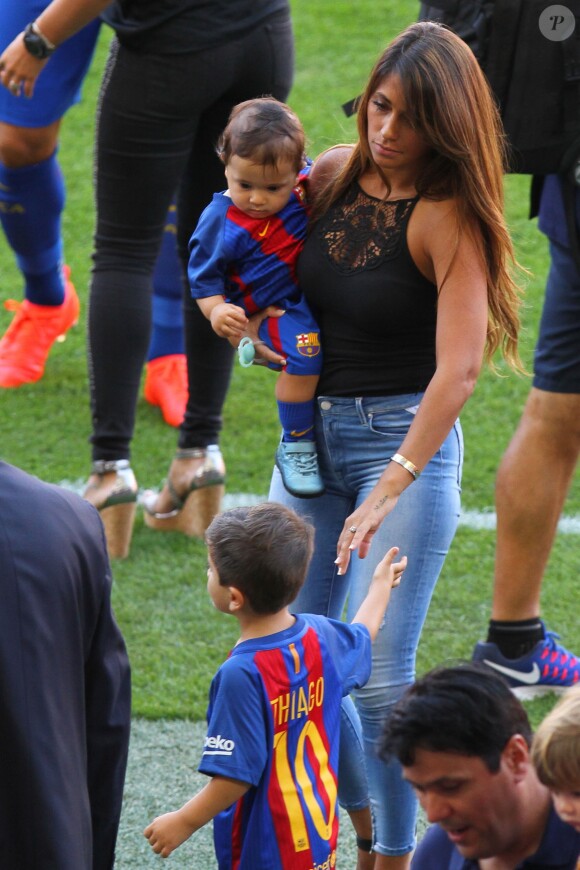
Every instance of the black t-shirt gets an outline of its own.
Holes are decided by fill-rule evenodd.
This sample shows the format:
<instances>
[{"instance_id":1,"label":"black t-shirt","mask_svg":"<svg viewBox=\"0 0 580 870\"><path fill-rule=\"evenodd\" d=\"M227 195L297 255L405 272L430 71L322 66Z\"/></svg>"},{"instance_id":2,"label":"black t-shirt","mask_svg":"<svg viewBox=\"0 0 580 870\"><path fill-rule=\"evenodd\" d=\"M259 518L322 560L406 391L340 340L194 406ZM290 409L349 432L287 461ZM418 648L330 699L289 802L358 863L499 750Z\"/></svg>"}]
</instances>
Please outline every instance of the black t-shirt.
<instances>
[{"instance_id":1,"label":"black t-shirt","mask_svg":"<svg viewBox=\"0 0 580 870\"><path fill-rule=\"evenodd\" d=\"M300 285L320 326L324 364L317 394L343 397L396 395L424 391L435 371L435 344L437 301L437 287L425 278L414 264L407 247L407 225L418 198L384 201L370 197L356 183L328 211L317 223L308 237L298 262L298 274Z\"/></svg>"},{"instance_id":2,"label":"black t-shirt","mask_svg":"<svg viewBox=\"0 0 580 870\"><path fill-rule=\"evenodd\" d=\"M180 54L199 51L214 47L244 35L269 17L278 13L289 15L289 0L115 0L104 12L102 17L116 32L121 43L131 49L158 54Z\"/></svg>"}]
</instances>

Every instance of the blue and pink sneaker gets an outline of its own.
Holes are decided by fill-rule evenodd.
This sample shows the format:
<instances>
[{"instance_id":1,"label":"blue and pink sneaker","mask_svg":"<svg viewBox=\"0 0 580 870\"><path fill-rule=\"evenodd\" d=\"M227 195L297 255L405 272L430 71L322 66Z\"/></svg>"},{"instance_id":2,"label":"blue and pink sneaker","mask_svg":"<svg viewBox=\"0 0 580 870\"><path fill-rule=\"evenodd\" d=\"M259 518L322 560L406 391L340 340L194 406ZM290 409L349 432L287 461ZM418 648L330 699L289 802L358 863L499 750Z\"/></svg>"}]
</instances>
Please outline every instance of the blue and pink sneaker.
<instances>
[{"instance_id":1,"label":"blue and pink sneaker","mask_svg":"<svg viewBox=\"0 0 580 870\"><path fill-rule=\"evenodd\" d=\"M528 654L516 659L509 659L504 657L495 643L479 642L476 646L472 657L473 661L482 662L504 676L516 696L522 700L528 700L549 693L559 694L580 682L580 660L556 642L559 635L546 630L544 639L538 642Z\"/></svg>"}]
</instances>

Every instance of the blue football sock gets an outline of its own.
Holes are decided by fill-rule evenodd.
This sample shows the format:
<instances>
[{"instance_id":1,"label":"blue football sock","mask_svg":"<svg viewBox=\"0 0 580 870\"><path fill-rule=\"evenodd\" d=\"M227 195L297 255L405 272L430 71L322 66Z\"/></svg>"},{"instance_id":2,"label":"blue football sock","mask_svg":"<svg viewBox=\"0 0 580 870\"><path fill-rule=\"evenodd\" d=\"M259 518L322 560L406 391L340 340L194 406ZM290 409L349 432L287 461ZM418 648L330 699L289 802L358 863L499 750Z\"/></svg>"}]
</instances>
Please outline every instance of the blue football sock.
<instances>
[{"instance_id":1,"label":"blue football sock","mask_svg":"<svg viewBox=\"0 0 580 870\"><path fill-rule=\"evenodd\" d=\"M177 254L175 216L176 208L173 204L169 210L161 247L153 277L152 334L147 357L148 361L164 356L184 353L184 346L182 300L184 279L182 265Z\"/></svg>"},{"instance_id":2,"label":"blue football sock","mask_svg":"<svg viewBox=\"0 0 580 870\"><path fill-rule=\"evenodd\" d=\"M294 403L278 401L278 408L279 418L283 428L283 436L282 440L288 442L294 442L300 440L314 440L314 434L313 430L314 422L314 414L315 404L313 399L305 402L300 402Z\"/></svg>"},{"instance_id":3,"label":"blue football sock","mask_svg":"<svg viewBox=\"0 0 580 870\"><path fill-rule=\"evenodd\" d=\"M64 299L64 286L61 267L62 259L61 218L65 200L65 185L55 152L51 157L42 162L18 169L10 169L0 162L0 220L8 242L16 254L16 258L25 280L25 297L31 302L42 305L61 305Z\"/></svg>"}]
</instances>

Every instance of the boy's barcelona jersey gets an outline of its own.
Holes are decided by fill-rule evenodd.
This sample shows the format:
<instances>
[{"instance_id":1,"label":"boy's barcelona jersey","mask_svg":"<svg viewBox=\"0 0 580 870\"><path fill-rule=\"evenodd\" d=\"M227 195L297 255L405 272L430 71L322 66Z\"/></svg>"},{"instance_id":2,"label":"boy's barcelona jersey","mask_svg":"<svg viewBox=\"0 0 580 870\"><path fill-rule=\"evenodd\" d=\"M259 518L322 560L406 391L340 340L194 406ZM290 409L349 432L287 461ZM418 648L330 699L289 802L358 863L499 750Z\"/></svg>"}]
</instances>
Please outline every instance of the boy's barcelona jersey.
<instances>
[{"instance_id":1,"label":"boy's barcelona jersey","mask_svg":"<svg viewBox=\"0 0 580 870\"><path fill-rule=\"evenodd\" d=\"M251 315L273 304L279 305L285 300L296 300L300 295L296 274L296 260L305 240L307 225L307 210L304 185L303 180L294 189L286 206L276 214L261 218L252 218L236 207L225 192L214 194L212 201L202 213L189 245L190 254L188 276L193 298L203 298L216 295L225 295L227 300L244 308L247 314ZM305 179L309 169L305 167L299 179Z\"/></svg>"},{"instance_id":2,"label":"boy's barcelona jersey","mask_svg":"<svg viewBox=\"0 0 580 870\"><path fill-rule=\"evenodd\" d=\"M368 681L371 667L370 633L363 625L349 625L320 616L301 614L292 628L271 636L242 642L231 653L212 681L208 714L208 729L200 769L204 774L226 776L252 785L238 802L214 819L214 842L220 870L331 870L335 866L338 829L337 777L341 697Z\"/></svg>"}]
</instances>

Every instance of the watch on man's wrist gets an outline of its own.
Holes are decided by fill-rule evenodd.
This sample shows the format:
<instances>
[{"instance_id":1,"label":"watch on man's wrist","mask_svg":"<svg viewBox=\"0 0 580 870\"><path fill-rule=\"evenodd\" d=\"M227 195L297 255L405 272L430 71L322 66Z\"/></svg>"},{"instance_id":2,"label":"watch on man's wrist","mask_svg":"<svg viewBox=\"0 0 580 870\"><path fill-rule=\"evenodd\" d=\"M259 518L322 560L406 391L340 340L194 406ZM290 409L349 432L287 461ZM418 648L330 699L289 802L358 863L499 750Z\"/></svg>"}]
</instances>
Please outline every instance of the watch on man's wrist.
<instances>
[{"instance_id":1,"label":"watch on man's wrist","mask_svg":"<svg viewBox=\"0 0 580 870\"><path fill-rule=\"evenodd\" d=\"M45 59L51 56L56 48L42 33L34 21L26 26L23 37L24 44L28 52L34 57L38 59Z\"/></svg>"}]
</instances>

